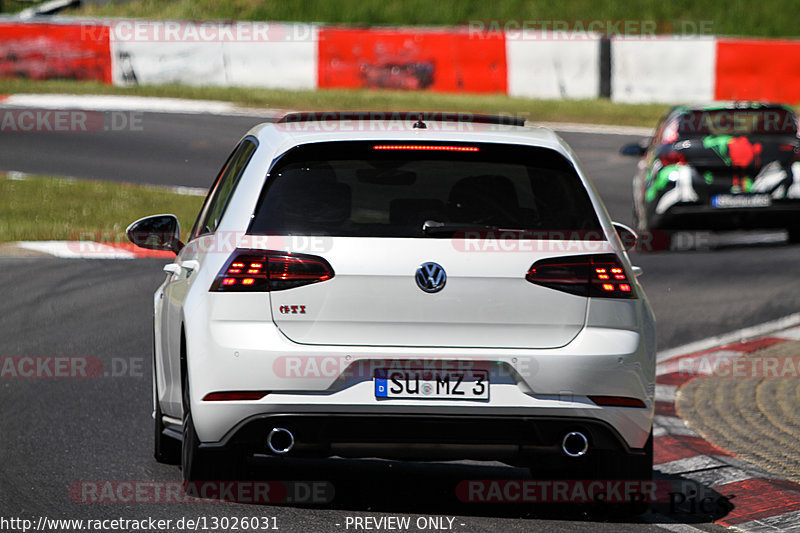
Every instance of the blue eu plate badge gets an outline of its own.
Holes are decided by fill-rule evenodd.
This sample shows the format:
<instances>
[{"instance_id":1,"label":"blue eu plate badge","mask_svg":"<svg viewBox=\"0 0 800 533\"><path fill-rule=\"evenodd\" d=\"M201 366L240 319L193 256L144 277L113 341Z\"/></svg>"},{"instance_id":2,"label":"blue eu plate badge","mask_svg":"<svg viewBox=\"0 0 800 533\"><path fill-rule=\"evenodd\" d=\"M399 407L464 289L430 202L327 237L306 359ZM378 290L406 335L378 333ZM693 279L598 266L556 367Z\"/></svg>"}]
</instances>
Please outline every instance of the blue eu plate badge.
<instances>
[{"instance_id":1,"label":"blue eu plate badge","mask_svg":"<svg viewBox=\"0 0 800 533\"><path fill-rule=\"evenodd\" d=\"M382 370L376 370L374 375L375 397L388 397L387 386L386 372Z\"/></svg>"}]
</instances>

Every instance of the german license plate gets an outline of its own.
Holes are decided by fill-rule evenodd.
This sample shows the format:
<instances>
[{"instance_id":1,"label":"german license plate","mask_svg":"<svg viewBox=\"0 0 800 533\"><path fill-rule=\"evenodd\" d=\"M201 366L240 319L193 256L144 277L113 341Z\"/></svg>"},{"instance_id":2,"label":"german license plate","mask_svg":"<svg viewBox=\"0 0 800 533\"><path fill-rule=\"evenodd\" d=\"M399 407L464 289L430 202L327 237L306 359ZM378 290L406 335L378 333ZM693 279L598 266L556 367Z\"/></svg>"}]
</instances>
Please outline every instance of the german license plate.
<instances>
[{"instance_id":1,"label":"german license plate","mask_svg":"<svg viewBox=\"0 0 800 533\"><path fill-rule=\"evenodd\" d=\"M743 194L739 195L716 195L712 197L712 207L717 208L750 208L769 207L771 204L771 196L764 194Z\"/></svg>"},{"instance_id":2,"label":"german license plate","mask_svg":"<svg viewBox=\"0 0 800 533\"><path fill-rule=\"evenodd\" d=\"M488 371L483 369L449 370L377 369L374 375L375 398L439 399L464 400L489 400L489 378Z\"/></svg>"}]
</instances>

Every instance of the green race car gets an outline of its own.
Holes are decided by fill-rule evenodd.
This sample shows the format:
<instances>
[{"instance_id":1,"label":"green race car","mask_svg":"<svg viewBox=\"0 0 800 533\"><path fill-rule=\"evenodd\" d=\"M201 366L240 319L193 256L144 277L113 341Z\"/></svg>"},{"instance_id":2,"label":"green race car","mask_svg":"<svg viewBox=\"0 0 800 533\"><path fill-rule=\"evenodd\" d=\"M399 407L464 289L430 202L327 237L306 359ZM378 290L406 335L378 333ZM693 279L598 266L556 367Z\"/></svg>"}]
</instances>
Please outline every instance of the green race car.
<instances>
[{"instance_id":1,"label":"green race car","mask_svg":"<svg viewBox=\"0 0 800 533\"><path fill-rule=\"evenodd\" d=\"M626 155L637 155L642 157L633 182L633 218L637 230L676 230L680 229L725 230L765 228L787 228L791 242L800 242L800 140L798 136L798 118L792 108L784 105L748 102L674 107L662 118L648 143L626 145L620 152Z\"/></svg>"}]
</instances>

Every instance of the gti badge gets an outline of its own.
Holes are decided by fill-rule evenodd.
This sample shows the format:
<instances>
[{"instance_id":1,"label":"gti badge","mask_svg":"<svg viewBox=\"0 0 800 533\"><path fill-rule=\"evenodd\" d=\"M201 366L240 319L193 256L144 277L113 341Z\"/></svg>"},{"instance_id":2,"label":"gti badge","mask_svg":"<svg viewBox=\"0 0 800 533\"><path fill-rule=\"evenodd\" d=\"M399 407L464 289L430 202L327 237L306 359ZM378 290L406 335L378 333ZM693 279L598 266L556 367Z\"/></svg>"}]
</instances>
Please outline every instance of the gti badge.
<instances>
[{"instance_id":1,"label":"gti badge","mask_svg":"<svg viewBox=\"0 0 800 533\"><path fill-rule=\"evenodd\" d=\"M441 291L444 287L446 283L446 275L445 271L439 264L432 262L428 262L421 265L417 270L415 276L416 282L420 289L428 293L435 293Z\"/></svg>"}]
</instances>

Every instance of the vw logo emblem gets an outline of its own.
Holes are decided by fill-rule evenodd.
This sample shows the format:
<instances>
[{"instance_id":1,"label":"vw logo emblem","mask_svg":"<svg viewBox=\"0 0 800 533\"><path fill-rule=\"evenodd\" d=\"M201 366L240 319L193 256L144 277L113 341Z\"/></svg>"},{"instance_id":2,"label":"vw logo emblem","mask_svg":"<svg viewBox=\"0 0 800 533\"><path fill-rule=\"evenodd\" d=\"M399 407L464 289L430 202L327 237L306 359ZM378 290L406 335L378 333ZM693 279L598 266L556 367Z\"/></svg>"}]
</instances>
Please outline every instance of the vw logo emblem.
<instances>
[{"instance_id":1,"label":"vw logo emblem","mask_svg":"<svg viewBox=\"0 0 800 533\"><path fill-rule=\"evenodd\" d=\"M417 284L422 291L429 293L435 293L441 291L445 286L447 277L444 269L439 264L432 262L423 263L416 271L415 278Z\"/></svg>"}]
</instances>

